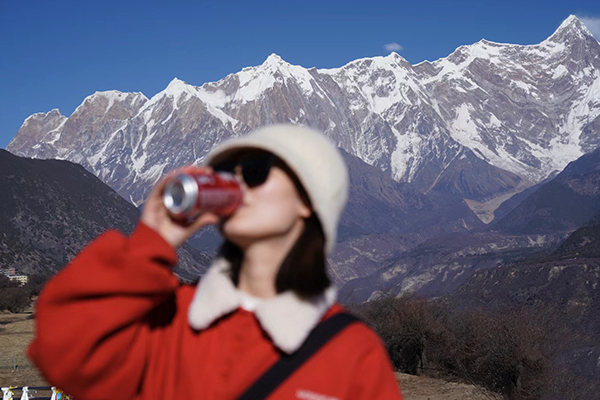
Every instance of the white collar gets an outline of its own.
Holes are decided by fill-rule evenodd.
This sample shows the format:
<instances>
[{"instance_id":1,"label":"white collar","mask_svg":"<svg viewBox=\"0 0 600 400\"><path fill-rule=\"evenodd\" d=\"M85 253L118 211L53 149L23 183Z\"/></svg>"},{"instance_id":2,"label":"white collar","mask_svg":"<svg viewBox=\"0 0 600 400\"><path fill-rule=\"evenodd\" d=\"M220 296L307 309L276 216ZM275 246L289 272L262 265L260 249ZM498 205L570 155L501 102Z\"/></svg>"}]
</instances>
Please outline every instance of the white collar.
<instances>
[{"instance_id":1,"label":"white collar","mask_svg":"<svg viewBox=\"0 0 600 400\"><path fill-rule=\"evenodd\" d=\"M261 301L254 312L263 329L267 332L276 346L288 354L297 350L303 343L311 331L319 322L324 313L335 303L337 296L337 289L333 284L326 289L324 293L307 300L301 298L292 291L286 291L275 296ZM188 321L191 327L198 330L206 329L214 320L235 310L241 305L242 297L241 292L235 287L228 274L230 264L223 257L216 258L211 266L199 282L188 310Z\"/></svg>"}]
</instances>

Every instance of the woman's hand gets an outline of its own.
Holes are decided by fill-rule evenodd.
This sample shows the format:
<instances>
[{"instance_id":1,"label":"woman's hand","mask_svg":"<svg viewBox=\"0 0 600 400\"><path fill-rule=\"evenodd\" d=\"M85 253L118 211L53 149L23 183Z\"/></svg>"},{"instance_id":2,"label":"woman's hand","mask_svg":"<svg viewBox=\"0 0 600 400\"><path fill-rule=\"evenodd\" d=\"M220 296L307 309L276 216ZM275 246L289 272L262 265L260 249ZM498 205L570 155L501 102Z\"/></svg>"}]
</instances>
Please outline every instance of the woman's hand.
<instances>
[{"instance_id":1,"label":"woman's hand","mask_svg":"<svg viewBox=\"0 0 600 400\"><path fill-rule=\"evenodd\" d=\"M176 220L171 217L163 202L163 192L169 179L176 174L186 171L189 167L185 167L174 170L156 184L144 205L140 220L148 226L158 232L173 248L177 248L196 232L204 226L210 224L215 224L219 222L219 216L213 213L204 213L194 220L190 222ZM198 167L211 173L212 169L208 167Z\"/></svg>"}]
</instances>

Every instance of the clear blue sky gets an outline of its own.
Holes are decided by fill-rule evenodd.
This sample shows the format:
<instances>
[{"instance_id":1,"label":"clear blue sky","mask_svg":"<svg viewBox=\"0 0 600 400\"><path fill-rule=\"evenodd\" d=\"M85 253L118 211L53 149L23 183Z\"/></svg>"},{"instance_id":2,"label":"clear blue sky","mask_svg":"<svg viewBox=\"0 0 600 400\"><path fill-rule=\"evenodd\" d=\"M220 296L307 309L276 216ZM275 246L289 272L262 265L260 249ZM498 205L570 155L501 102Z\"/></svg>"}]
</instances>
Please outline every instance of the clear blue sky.
<instances>
[{"instance_id":1,"label":"clear blue sky","mask_svg":"<svg viewBox=\"0 0 600 400\"><path fill-rule=\"evenodd\" d=\"M164 89L175 76L194 85L217 80L244 67L258 65L274 52L288 62L305 67L329 68L341 66L354 59L387 54L385 44L396 43L403 47L397 52L412 63L445 57L460 45L473 43L483 39L505 43L534 44L546 39L569 14L588 17L600 27L600 0L528 1L437 1L382 1L378 0L302 1L221 0L215 1L124 1L0 0L0 148L4 148L15 135L25 118L34 113L59 108L66 117L90 94L103 90L141 91L149 98Z\"/></svg>"}]
</instances>

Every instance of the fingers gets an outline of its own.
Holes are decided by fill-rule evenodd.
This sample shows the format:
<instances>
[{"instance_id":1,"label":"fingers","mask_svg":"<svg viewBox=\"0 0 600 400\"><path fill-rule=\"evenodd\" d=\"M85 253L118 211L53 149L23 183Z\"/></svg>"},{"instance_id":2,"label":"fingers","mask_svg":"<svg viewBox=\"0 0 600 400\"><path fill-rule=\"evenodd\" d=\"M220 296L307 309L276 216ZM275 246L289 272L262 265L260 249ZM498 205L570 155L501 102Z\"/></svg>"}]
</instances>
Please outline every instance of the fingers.
<instances>
[{"instance_id":1,"label":"fingers","mask_svg":"<svg viewBox=\"0 0 600 400\"><path fill-rule=\"evenodd\" d=\"M155 185L147 199L141 217L150 226L154 226L167 237L174 238L173 242L174 246L178 246L199 230L206 225L218 223L219 218L216 214L210 213L205 213L192 220L186 220L174 219L169 213L163 202L162 195L169 181L179 173L200 172L212 173L212 168L208 167L201 167L185 166L169 172Z\"/></svg>"},{"instance_id":2,"label":"fingers","mask_svg":"<svg viewBox=\"0 0 600 400\"><path fill-rule=\"evenodd\" d=\"M206 225L214 224L218 223L219 219L220 218L216 215L211 213L201 214L196 220L194 220L189 228L192 233L200 229Z\"/></svg>"},{"instance_id":3,"label":"fingers","mask_svg":"<svg viewBox=\"0 0 600 400\"><path fill-rule=\"evenodd\" d=\"M182 173L191 172L201 172L212 173L213 169L211 167L207 166L198 166L188 165L175 170L175 172L179 173L184 172Z\"/></svg>"}]
</instances>

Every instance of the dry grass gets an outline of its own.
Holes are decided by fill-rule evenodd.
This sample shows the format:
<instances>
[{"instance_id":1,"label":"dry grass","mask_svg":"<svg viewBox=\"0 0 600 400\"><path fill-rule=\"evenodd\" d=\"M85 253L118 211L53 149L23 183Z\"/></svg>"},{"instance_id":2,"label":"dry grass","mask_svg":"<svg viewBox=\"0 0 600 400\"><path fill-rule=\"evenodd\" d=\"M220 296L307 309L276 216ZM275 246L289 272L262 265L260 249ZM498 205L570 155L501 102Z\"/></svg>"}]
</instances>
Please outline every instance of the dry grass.
<instances>
[{"instance_id":1,"label":"dry grass","mask_svg":"<svg viewBox=\"0 0 600 400\"><path fill-rule=\"evenodd\" d=\"M448 382L440 379L397 373L395 374L405 400L482 400L501 399L501 397L484 389L469 385L460 383Z\"/></svg>"},{"instance_id":2,"label":"dry grass","mask_svg":"<svg viewBox=\"0 0 600 400\"><path fill-rule=\"evenodd\" d=\"M29 361L26 356L26 349L33 337L34 329L34 322L32 318L32 310L21 314L0 313L0 387L11 386L49 386L37 370ZM396 377L403 393L405 400L488 400L494 398L490 394L472 386L463 384L448 382L442 380L396 373ZM18 367L13 369L13 357Z\"/></svg>"},{"instance_id":3,"label":"dry grass","mask_svg":"<svg viewBox=\"0 0 600 400\"><path fill-rule=\"evenodd\" d=\"M0 313L0 386L4 387L9 386L48 386L47 382L43 379L41 375L26 357L26 350L29 343L32 340L34 331L34 322L32 318L32 310L28 310L23 314Z\"/></svg>"}]
</instances>

